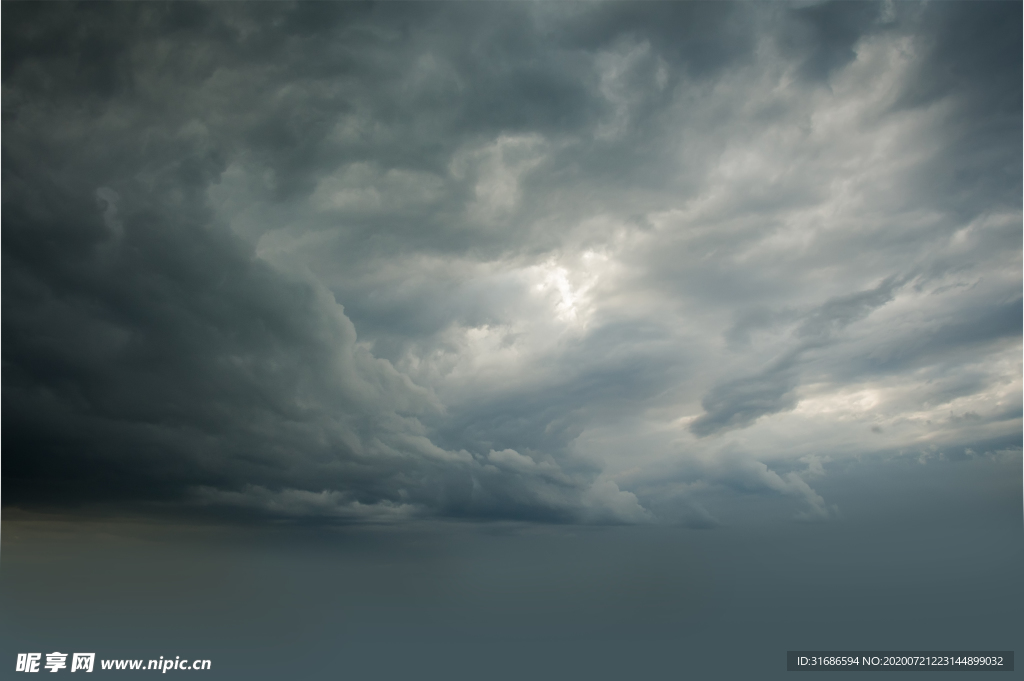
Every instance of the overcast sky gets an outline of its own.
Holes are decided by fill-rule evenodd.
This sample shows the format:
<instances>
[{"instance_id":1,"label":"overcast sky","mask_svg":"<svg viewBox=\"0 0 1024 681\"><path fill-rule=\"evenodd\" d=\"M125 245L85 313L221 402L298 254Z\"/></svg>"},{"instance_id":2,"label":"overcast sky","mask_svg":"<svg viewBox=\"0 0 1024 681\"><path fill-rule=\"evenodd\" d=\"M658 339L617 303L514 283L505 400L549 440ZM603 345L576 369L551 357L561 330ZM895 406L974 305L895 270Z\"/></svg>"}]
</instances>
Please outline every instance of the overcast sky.
<instances>
[{"instance_id":1,"label":"overcast sky","mask_svg":"<svg viewBox=\"0 0 1024 681\"><path fill-rule=\"evenodd\" d=\"M5 505L32 508L74 507L332 523L395 523L428 518L710 527L762 518L827 522L843 515L840 472L863 465L884 479L886 466L1016 462L1021 458L1021 5L1017 3L263 3L3 3L3 489Z\"/></svg>"}]
</instances>

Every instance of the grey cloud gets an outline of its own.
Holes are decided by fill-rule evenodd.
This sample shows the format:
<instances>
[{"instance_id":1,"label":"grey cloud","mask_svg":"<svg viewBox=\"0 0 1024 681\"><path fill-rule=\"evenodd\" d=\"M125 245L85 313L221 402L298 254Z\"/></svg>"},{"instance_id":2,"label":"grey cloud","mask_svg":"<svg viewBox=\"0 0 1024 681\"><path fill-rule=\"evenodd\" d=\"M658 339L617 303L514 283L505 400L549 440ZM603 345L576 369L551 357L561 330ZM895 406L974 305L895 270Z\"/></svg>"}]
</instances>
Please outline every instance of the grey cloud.
<instances>
[{"instance_id":1,"label":"grey cloud","mask_svg":"<svg viewBox=\"0 0 1024 681\"><path fill-rule=\"evenodd\" d=\"M318 284L283 277L214 220L188 186L205 182L170 171L182 184L147 189L144 182L118 181L119 192L105 186L83 195L63 188L28 159L14 157L6 168L5 241L5 442L9 445L4 478L11 503L77 504L115 500L195 503L207 508L246 508L277 516L310 516L349 522L431 515L613 522L646 518L634 497L582 470L566 475L556 463L517 468L490 461L487 455L440 449L431 442L420 418L442 410L432 394L356 344L356 331L331 294ZM69 143L68 155L81 163L80 148ZM533 461L511 450L503 450L520 462Z\"/></svg>"},{"instance_id":2,"label":"grey cloud","mask_svg":"<svg viewBox=\"0 0 1024 681\"><path fill-rule=\"evenodd\" d=\"M220 512L352 522L392 522L431 516L646 523L648 499L608 473L692 447L700 453L791 413L807 390L889 389L927 373L939 398L981 420L943 421L942 438L996 438L1020 414L1000 396L1004 356L1019 339L1020 72L1018 35L1008 32L1020 6L940 4L553 3L166 3L87 5L48 3L5 6L4 53L4 483L9 503L158 500ZM828 508L784 468L754 460L700 470L718 486L805 499L812 516ZM718 510L661 506L694 524L714 524ZM622 426L625 445L587 441L588 432ZM885 404L906 411L924 391L915 386ZM680 445L646 448L652 432ZM878 415L886 438L902 432Z\"/></svg>"},{"instance_id":3,"label":"grey cloud","mask_svg":"<svg viewBox=\"0 0 1024 681\"><path fill-rule=\"evenodd\" d=\"M882 339L868 352L850 359L839 371L840 377L845 378L858 373L862 375L897 373L937 363L941 366L950 361L956 362L966 350L983 353L985 348L1018 338L1021 326L1021 299L1014 296L1008 296L1006 301L987 300L965 308L958 308L932 326L909 330L903 329L895 330L889 338Z\"/></svg>"},{"instance_id":4,"label":"grey cloud","mask_svg":"<svg viewBox=\"0 0 1024 681\"><path fill-rule=\"evenodd\" d=\"M794 519L805 521L821 521L837 516L840 512L839 507L828 503L806 480L823 475L823 471L806 470L806 466L793 466L791 462L780 461L764 463L753 453L741 447L728 445L717 449L711 457L682 457L660 468L657 476L650 476L637 485L640 498L650 507L666 517L691 527L714 527L728 522L717 517L705 507L724 491L736 493L751 499L783 497L796 502L795 514L792 505L787 509Z\"/></svg>"},{"instance_id":5,"label":"grey cloud","mask_svg":"<svg viewBox=\"0 0 1024 681\"><path fill-rule=\"evenodd\" d=\"M748 426L761 417L794 407L796 403L794 391L798 384L794 370L786 363L780 367L772 369L759 376L740 379L716 386L703 399L701 403L706 412L691 423L690 430L696 435L702 437L726 430Z\"/></svg>"},{"instance_id":6,"label":"grey cloud","mask_svg":"<svg viewBox=\"0 0 1024 681\"><path fill-rule=\"evenodd\" d=\"M891 301L895 292L901 285L894 276L890 276L873 289L832 299L826 302L803 319L795 332L796 336L808 339L807 342L826 341L835 333L852 323L868 315L875 309Z\"/></svg>"},{"instance_id":7,"label":"grey cloud","mask_svg":"<svg viewBox=\"0 0 1024 681\"><path fill-rule=\"evenodd\" d=\"M889 277L873 289L829 300L803 316L792 334L798 340L795 346L763 371L754 376L735 379L713 387L701 401L705 412L691 423L690 429L695 435L702 437L728 430L749 426L763 416L793 408L798 403L795 392L800 383L800 366L803 356L828 344L837 332L890 301L899 284L895 277Z\"/></svg>"},{"instance_id":8,"label":"grey cloud","mask_svg":"<svg viewBox=\"0 0 1024 681\"><path fill-rule=\"evenodd\" d=\"M725 333L725 337L729 344L731 349L740 350L750 345L753 336L758 332L776 331L800 317L799 311L794 309L782 310L774 310L765 306L761 306L737 312L735 321Z\"/></svg>"},{"instance_id":9,"label":"grey cloud","mask_svg":"<svg viewBox=\"0 0 1024 681\"><path fill-rule=\"evenodd\" d=\"M477 449L510 447L520 451L542 452L561 457L563 467L573 466L585 471L593 465L567 455L566 450L586 427L596 421L614 419L654 400L683 376L674 357L671 339L661 329L622 325L606 327L588 337L585 342L568 347L561 353L545 360L545 369L538 385L494 387L486 398L474 394L472 401L451 404L443 424L438 427L438 439L448 447Z\"/></svg>"},{"instance_id":10,"label":"grey cloud","mask_svg":"<svg viewBox=\"0 0 1024 681\"><path fill-rule=\"evenodd\" d=\"M1021 36L1011 28L1021 17L1021 7L1010 4L985 3L976 7L959 2L929 7L922 15L922 57L911 80L895 106L902 107L927 107L944 100L953 103L946 128L947 141L929 172L920 178L923 189L943 208L967 217L980 207L1009 206L1018 207L1021 170L1016 150L1021 144L1021 92L1018 88L994 84L1015 82L1022 77L1022 66L1016 58L1022 47Z\"/></svg>"},{"instance_id":11,"label":"grey cloud","mask_svg":"<svg viewBox=\"0 0 1024 681\"><path fill-rule=\"evenodd\" d=\"M812 79L823 79L836 69L846 65L855 58L854 47L858 40L876 24L884 13L886 6L876 3L846 2L826 2L791 8L790 19L780 41L787 51L800 59L800 69L805 76Z\"/></svg>"}]
</instances>

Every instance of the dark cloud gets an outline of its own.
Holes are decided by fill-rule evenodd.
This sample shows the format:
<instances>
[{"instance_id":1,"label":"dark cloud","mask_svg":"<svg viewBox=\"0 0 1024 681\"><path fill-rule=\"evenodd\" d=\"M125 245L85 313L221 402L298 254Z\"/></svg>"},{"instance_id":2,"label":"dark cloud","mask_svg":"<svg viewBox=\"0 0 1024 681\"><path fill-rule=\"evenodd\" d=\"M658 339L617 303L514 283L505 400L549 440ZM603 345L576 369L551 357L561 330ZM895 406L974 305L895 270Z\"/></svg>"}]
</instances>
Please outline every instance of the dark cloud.
<instances>
[{"instance_id":1,"label":"dark cloud","mask_svg":"<svg viewBox=\"0 0 1024 681\"><path fill-rule=\"evenodd\" d=\"M682 67L687 73L703 78L710 77L728 66L751 59L756 43L759 13L734 4L710 2L666 3L646 7L629 3L606 3L583 13L574 4L560 28L565 31L565 40L569 45L589 50L598 50L622 40L647 41L675 65Z\"/></svg>"},{"instance_id":2,"label":"dark cloud","mask_svg":"<svg viewBox=\"0 0 1024 681\"><path fill-rule=\"evenodd\" d=\"M846 65L856 57L855 47L860 38L872 28L874 24L884 17L887 8L883 4L846 1L817 3L806 6L792 8L780 41L785 51L797 58L802 74L809 78L822 81L834 71Z\"/></svg>"},{"instance_id":3,"label":"dark cloud","mask_svg":"<svg viewBox=\"0 0 1024 681\"><path fill-rule=\"evenodd\" d=\"M807 517L830 517L829 503L810 486L825 454L863 456L926 440L983 452L982 443L1019 439L1020 276L1020 66L1019 5L990 3L750 5L727 3L297 3L12 3L4 6L3 283L5 499L16 506L110 503L332 522L392 522L426 516L572 522L648 522L657 514L696 526L716 525L718 513L694 497L696 486L797 499Z\"/></svg>"},{"instance_id":4,"label":"dark cloud","mask_svg":"<svg viewBox=\"0 0 1024 681\"><path fill-rule=\"evenodd\" d=\"M964 2L929 6L922 16L921 60L896 105L902 107L928 107L944 100L950 104L945 142L933 168L921 178L944 209L958 212L966 217L984 205L1018 206L1021 169L1016 149L1022 144L1021 122L1022 100L1021 89L1008 85L1022 79L1022 66L1016 56L1022 50L1022 37L1012 27L1021 20L1021 6L1010 3L984 3L974 6Z\"/></svg>"}]
</instances>

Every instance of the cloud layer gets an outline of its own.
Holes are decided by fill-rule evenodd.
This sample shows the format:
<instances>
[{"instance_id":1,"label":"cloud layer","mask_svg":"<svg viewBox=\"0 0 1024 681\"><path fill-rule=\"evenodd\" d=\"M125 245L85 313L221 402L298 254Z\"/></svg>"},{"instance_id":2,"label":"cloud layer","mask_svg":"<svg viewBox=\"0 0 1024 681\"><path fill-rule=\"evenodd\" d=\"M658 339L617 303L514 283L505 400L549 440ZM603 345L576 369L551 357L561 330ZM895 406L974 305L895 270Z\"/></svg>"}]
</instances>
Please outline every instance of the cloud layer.
<instances>
[{"instance_id":1,"label":"cloud layer","mask_svg":"<svg viewBox=\"0 0 1024 681\"><path fill-rule=\"evenodd\" d=\"M337 522L396 522L419 517L610 523L665 521L714 526L739 497L782 503L789 517L823 520L841 511L814 490L814 481L846 457L942 459L1021 456L1021 131L1019 4L380 3L44 4L5 7L3 211L4 494L15 506L100 505Z\"/></svg>"}]
</instances>

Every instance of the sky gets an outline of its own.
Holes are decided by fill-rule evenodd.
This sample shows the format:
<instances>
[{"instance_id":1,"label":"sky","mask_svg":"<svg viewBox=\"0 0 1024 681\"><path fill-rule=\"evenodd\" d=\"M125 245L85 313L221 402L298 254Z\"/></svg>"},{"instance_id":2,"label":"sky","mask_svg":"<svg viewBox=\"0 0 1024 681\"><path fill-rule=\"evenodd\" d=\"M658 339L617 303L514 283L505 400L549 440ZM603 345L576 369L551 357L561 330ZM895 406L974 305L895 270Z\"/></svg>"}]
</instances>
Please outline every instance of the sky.
<instances>
[{"instance_id":1,"label":"sky","mask_svg":"<svg viewBox=\"0 0 1024 681\"><path fill-rule=\"evenodd\" d=\"M1009 2L429 2L3 3L2 471L6 592L44 593L76 570L54 557L81 549L76 565L128 556L160 574L158 552L186 544L196 574L307 545L318 595L334 568L379 573L367 565L403 565L392 581L417 594L443 592L452 574L480 575L487 599L449 605L459 626L519 607L539 621L547 593L575 623L593 602L646 621L660 599L607 585L645 583L700 573L719 585L706 596L668 585L664 602L704 603L693 612L760 614L782 608L778 600L740 605L735 594L810 579L816 594L853 578L858 552L877 536L903 559L861 567L865 582L915 583L918 606L970 574L994 599L974 608L1019 642L1021 590L1008 576L1024 564L1022 537L1022 135L1021 4ZM960 568L917 544L896 541L900 532L967 541L977 560ZM532 557L546 564L511 597L493 568ZM831 558L809 574L798 536L828 543ZM575 592L573 560L604 567ZM220 558L207 532L248 547ZM88 537L117 537L114 553L102 558ZM441 575L427 587L413 575L424 560ZM420 618L449 606L411 596ZM295 564L267 578L276 588L304 569ZM809 610L791 618L794 632L819 620ZM339 536L363 549L333 553ZM764 536L789 549L756 550ZM393 607L367 596L373 614ZM622 568L615 555L646 556Z\"/></svg>"}]
</instances>

